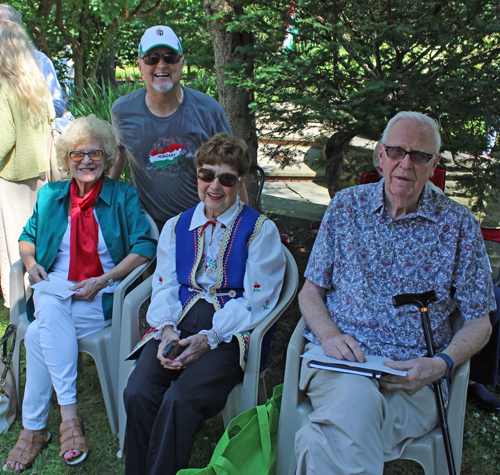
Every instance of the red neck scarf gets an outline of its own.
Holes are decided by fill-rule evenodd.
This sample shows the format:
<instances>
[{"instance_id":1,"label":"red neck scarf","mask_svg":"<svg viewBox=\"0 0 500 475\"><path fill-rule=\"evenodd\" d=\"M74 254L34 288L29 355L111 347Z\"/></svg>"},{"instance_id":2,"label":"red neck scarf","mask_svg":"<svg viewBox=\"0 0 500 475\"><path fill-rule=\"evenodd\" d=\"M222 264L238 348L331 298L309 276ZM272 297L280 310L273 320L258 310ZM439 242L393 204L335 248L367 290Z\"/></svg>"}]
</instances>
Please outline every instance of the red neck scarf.
<instances>
[{"instance_id":1,"label":"red neck scarf","mask_svg":"<svg viewBox=\"0 0 500 475\"><path fill-rule=\"evenodd\" d=\"M104 273L97 249L98 243L98 225L93 212L93 207L100 193L103 181L103 177L101 177L90 191L83 197L78 196L79 188L74 178L70 186L71 206L71 229L70 252L70 262L68 280L80 282L92 277L99 277Z\"/></svg>"}]
</instances>

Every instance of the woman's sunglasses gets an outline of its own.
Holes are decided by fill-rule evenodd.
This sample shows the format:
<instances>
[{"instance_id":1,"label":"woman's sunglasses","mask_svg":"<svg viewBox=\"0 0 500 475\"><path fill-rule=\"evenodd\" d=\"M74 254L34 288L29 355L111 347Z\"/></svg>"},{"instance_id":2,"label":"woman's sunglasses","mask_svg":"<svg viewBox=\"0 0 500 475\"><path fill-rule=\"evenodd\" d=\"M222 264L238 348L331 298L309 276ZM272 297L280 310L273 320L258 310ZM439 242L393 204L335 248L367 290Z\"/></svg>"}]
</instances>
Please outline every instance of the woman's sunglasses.
<instances>
[{"instance_id":1,"label":"woman's sunglasses","mask_svg":"<svg viewBox=\"0 0 500 475\"><path fill-rule=\"evenodd\" d=\"M156 53L146 53L141 58L146 65L157 65L162 57L163 61L168 64L177 64L181 58L181 54L177 53L166 53L162 54Z\"/></svg>"},{"instance_id":2,"label":"woman's sunglasses","mask_svg":"<svg viewBox=\"0 0 500 475\"><path fill-rule=\"evenodd\" d=\"M218 178L220 185L224 187L233 187L240 181L240 177L231 173L222 173L217 176L213 170L201 167L197 171L197 175L198 179L206 183L211 183L217 178Z\"/></svg>"},{"instance_id":3,"label":"woman's sunglasses","mask_svg":"<svg viewBox=\"0 0 500 475\"><path fill-rule=\"evenodd\" d=\"M95 149L88 152L77 150L70 151L68 154L70 159L75 162L79 162L83 160L86 154L87 155L88 155L91 160L94 161L98 161L102 159L104 155L104 151L100 149Z\"/></svg>"}]
</instances>

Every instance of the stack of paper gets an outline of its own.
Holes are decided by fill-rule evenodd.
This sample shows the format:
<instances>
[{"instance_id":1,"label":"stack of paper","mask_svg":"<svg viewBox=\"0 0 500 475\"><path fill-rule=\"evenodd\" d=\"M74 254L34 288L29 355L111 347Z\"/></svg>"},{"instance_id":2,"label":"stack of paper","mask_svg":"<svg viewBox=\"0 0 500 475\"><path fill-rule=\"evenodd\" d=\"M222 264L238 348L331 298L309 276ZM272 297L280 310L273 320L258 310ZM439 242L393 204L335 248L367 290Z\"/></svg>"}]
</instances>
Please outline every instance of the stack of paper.
<instances>
[{"instance_id":1,"label":"stack of paper","mask_svg":"<svg viewBox=\"0 0 500 475\"><path fill-rule=\"evenodd\" d=\"M306 351L301 357L308 360L307 364L309 367L322 369L339 372L343 372L375 378L379 378L386 374L392 374L406 377L407 371L396 370L384 365L383 362L389 359L378 356L365 355L366 359L366 363L353 362L346 360L341 360L329 357L325 355L320 345L315 345L313 349Z\"/></svg>"}]
</instances>

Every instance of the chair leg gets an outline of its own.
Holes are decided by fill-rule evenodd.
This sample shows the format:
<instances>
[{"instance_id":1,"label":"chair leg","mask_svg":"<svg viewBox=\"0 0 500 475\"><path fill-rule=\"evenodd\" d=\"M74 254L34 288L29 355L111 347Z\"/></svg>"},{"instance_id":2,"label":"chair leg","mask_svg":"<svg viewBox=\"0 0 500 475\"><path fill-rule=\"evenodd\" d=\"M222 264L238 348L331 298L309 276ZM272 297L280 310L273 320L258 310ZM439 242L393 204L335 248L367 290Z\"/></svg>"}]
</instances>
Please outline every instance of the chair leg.
<instances>
[{"instance_id":1,"label":"chair leg","mask_svg":"<svg viewBox=\"0 0 500 475\"><path fill-rule=\"evenodd\" d=\"M112 386L111 380L108 369L103 363L103 358L99 358L94 360L96 363L103 396L110 425L111 430L113 434L117 434L119 432L118 423L116 403L114 396L115 392Z\"/></svg>"},{"instance_id":2,"label":"chair leg","mask_svg":"<svg viewBox=\"0 0 500 475\"><path fill-rule=\"evenodd\" d=\"M265 404L267 401L267 393L265 381L265 371L264 371L260 374L259 378L258 389L258 404L261 405Z\"/></svg>"},{"instance_id":3,"label":"chair leg","mask_svg":"<svg viewBox=\"0 0 500 475\"><path fill-rule=\"evenodd\" d=\"M17 341L14 350L12 362L13 373L15 381L16 389L16 393L18 408L21 408L21 403L22 403L20 395L20 347L21 341Z\"/></svg>"}]
</instances>

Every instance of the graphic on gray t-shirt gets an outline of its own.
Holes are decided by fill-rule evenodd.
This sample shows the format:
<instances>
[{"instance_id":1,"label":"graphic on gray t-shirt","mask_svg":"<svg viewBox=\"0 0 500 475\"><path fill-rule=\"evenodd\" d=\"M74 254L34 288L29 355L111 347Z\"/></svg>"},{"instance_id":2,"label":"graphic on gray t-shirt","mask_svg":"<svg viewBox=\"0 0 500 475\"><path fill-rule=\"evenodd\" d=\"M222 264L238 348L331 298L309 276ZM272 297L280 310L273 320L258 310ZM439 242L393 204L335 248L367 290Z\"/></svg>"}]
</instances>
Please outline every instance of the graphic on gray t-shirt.
<instances>
[{"instance_id":1,"label":"graphic on gray t-shirt","mask_svg":"<svg viewBox=\"0 0 500 475\"><path fill-rule=\"evenodd\" d=\"M158 117L151 113L145 103L146 89L142 89L116 100L111 112L114 131L119 144L125 147L131 169L131 182L138 190L142 206L155 220L163 223L170 218L196 205L199 201L197 190L197 182L193 162L200 145L218 132L231 133L230 127L221 105L209 96L189 88L183 86L184 96L181 106L169 117Z\"/></svg>"}]
</instances>

